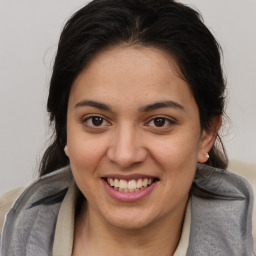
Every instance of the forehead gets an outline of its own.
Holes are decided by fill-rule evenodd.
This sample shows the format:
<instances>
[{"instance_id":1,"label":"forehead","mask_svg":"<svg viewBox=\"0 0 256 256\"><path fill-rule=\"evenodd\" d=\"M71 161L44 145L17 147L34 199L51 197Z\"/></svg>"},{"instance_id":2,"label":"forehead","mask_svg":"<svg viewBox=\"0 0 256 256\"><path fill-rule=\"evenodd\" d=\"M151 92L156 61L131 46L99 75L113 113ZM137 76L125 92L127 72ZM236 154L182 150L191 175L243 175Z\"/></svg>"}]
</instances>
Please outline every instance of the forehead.
<instances>
[{"instance_id":1,"label":"forehead","mask_svg":"<svg viewBox=\"0 0 256 256\"><path fill-rule=\"evenodd\" d=\"M181 78L179 69L175 60L170 55L163 51L153 47L131 46L120 46L102 51L94 57L79 75L73 84L70 96L70 101L73 105L77 101L83 98L94 98L100 101L109 101L112 103L119 98L122 97L127 100L122 103L127 104L132 104L136 101L139 105L139 101L143 101L143 104L147 104L147 101L165 100L169 100L170 96L174 100L185 101L192 97L188 84Z\"/></svg>"}]
</instances>

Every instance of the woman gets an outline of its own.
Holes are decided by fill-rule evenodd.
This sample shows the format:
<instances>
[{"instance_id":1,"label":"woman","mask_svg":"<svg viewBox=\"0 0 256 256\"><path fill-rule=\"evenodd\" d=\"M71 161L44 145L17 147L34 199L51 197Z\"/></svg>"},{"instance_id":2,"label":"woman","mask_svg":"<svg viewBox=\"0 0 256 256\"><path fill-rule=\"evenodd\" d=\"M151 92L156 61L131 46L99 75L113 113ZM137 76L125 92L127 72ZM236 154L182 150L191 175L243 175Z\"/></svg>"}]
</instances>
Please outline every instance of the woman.
<instances>
[{"instance_id":1,"label":"woman","mask_svg":"<svg viewBox=\"0 0 256 256\"><path fill-rule=\"evenodd\" d=\"M44 154L40 171L40 178L22 193L7 215L2 234L2 255L9 255L172 255L254 255L251 231L252 227L252 189L246 180L227 171L227 158L218 134L221 125L225 102L225 84L222 73L218 43L202 22L197 12L181 4L168 0L95 0L74 14L67 23L61 35L51 80L48 102L48 111L55 130L53 142Z\"/></svg>"}]
</instances>

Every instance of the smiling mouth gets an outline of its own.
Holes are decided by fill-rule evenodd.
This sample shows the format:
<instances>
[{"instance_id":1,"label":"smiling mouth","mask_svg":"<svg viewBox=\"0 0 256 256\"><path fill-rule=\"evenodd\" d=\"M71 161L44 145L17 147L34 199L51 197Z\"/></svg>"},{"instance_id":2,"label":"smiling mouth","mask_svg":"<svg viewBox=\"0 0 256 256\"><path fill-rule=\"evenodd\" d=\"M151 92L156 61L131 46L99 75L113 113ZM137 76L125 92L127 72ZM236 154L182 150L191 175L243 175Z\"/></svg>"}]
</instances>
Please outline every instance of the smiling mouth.
<instances>
[{"instance_id":1,"label":"smiling mouth","mask_svg":"<svg viewBox=\"0 0 256 256\"><path fill-rule=\"evenodd\" d=\"M144 178L127 180L114 178L104 178L104 179L108 184L110 186L114 189L120 192L129 193L138 192L145 189L153 184L155 182L160 180L156 178Z\"/></svg>"}]
</instances>

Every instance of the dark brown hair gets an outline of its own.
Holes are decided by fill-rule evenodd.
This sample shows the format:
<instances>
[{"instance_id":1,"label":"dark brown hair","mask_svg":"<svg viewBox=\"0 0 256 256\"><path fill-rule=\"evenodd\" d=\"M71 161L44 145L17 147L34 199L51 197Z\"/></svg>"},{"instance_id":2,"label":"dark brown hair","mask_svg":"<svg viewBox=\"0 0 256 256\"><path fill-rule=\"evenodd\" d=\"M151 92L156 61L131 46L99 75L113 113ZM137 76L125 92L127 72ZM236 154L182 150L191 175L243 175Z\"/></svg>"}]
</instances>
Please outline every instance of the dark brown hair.
<instances>
[{"instance_id":1,"label":"dark brown hair","mask_svg":"<svg viewBox=\"0 0 256 256\"><path fill-rule=\"evenodd\" d=\"M224 115L225 91L225 83L222 72L220 48L214 37L204 24L199 13L189 7L171 0L94 0L74 14L66 24L61 34L52 74L47 107L50 115L50 122L55 126L51 144L45 152L41 162L40 175L44 175L69 164L69 160L64 153L64 147L66 143L66 121L68 100L71 87L74 80L92 58L104 48L124 43L132 45L136 44L155 47L165 51L176 60L183 77L189 85L199 108L200 120L202 129L212 129L211 121L214 116L220 116ZM227 158L220 138L218 135L216 142L209 153L210 159L206 164L222 168L227 167Z\"/></svg>"}]
</instances>

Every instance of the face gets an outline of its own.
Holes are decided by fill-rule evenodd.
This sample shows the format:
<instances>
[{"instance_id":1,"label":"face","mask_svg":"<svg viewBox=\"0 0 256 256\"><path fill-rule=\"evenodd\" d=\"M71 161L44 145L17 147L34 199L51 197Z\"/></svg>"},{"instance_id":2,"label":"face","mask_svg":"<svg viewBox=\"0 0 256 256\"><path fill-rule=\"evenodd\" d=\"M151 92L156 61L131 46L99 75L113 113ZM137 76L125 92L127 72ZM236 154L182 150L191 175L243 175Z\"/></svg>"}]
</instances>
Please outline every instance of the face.
<instances>
[{"instance_id":1,"label":"face","mask_svg":"<svg viewBox=\"0 0 256 256\"><path fill-rule=\"evenodd\" d=\"M195 173L196 163L206 161L205 153L210 149L212 141L210 134L201 130L197 105L187 83L179 75L179 71L174 60L164 52L155 48L119 46L102 52L96 56L77 78L72 87L68 104L67 125L67 152L75 180L79 188L86 198L89 211L100 220L119 228L142 228L165 218L172 218L183 215L191 184Z\"/></svg>"}]
</instances>

